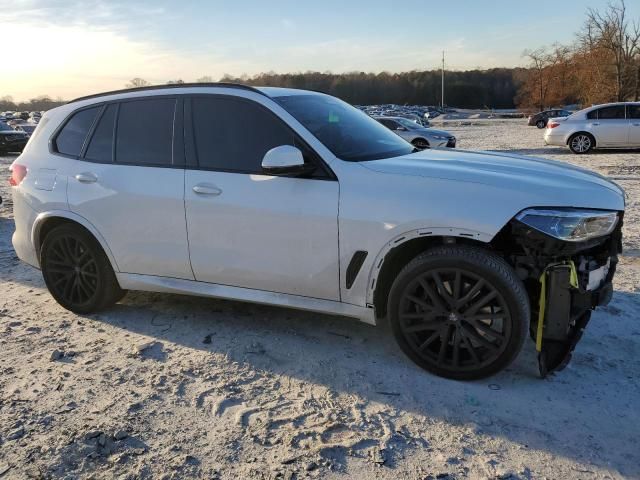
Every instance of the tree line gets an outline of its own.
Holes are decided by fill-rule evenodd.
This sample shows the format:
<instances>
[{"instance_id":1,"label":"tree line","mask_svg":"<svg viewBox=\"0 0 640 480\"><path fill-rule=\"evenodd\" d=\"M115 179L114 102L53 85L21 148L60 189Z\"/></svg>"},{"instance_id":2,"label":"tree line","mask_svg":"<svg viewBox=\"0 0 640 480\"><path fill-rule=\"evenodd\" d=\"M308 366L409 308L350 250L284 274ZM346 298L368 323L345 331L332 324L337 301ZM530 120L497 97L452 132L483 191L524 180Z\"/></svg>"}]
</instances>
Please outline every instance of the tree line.
<instances>
[{"instance_id":1,"label":"tree line","mask_svg":"<svg viewBox=\"0 0 640 480\"><path fill-rule=\"evenodd\" d=\"M445 71L445 105L466 108L502 108L541 109L575 104L585 106L597 103L640 99L640 21L629 18L624 0L618 0L603 11L588 9L584 23L571 45L557 44L523 52L530 64L525 68L496 68L484 70ZM441 101L441 70L414 71L400 73L382 72L378 73L356 72L345 73L307 72L278 74L273 72L237 77L225 75L218 81L257 85L296 88L320 91L336 96L354 104L383 104L387 103L429 105L439 105ZM9 97L0 98L0 110L45 110L61 104L63 100L43 96L17 104ZM140 87L150 85L144 78L133 78L125 87ZM211 82L216 81L210 76L202 76L196 82ZM185 83L181 78L165 82L169 84Z\"/></svg>"},{"instance_id":2,"label":"tree line","mask_svg":"<svg viewBox=\"0 0 640 480\"><path fill-rule=\"evenodd\" d=\"M640 22L636 19L630 19L624 0L620 0L616 3L610 3L604 12L588 8L583 26L576 36L575 41L568 45L556 44L524 52L530 61L529 68L521 79L520 88L514 100L518 106L543 108L550 106L573 104L589 105L617 101L632 101L640 99Z\"/></svg>"},{"instance_id":3,"label":"tree line","mask_svg":"<svg viewBox=\"0 0 640 480\"><path fill-rule=\"evenodd\" d=\"M65 103L64 99L58 98L54 99L46 95L39 96L24 102L15 102L12 97L7 95L0 97L0 112L9 111L45 111L61 105Z\"/></svg>"}]
</instances>

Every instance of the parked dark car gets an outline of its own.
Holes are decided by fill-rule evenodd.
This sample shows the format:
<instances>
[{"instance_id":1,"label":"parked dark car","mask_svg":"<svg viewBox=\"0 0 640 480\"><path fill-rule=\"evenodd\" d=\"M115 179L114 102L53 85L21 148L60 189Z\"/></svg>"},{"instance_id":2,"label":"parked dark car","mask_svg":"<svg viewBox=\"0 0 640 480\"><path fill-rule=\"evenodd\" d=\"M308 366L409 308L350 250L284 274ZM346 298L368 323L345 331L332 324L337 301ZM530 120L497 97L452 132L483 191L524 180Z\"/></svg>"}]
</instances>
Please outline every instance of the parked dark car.
<instances>
[{"instance_id":1,"label":"parked dark car","mask_svg":"<svg viewBox=\"0 0 640 480\"><path fill-rule=\"evenodd\" d=\"M24 124L19 124L14 127L14 130L20 132L24 133L29 137L32 135L35 130L37 126L36 124L28 124L22 123Z\"/></svg>"},{"instance_id":2,"label":"parked dark car","mask_svg":"<svg viewBox=\"0 0 640 480\"><path fill-rule=\"evenodd\" d=\"M4 123L0 122L0 154L4 154L10 152L22 152L28 140L28 136L26 133L13 130L11 127Z\"/></svg>"},{"instance_id":3,"label":"parked dark car","mask_svg":"<svg viewBox=\"0 0 640 480\"><path fill-rule=\"evenodd\" d=\"M546 128L549 118L567 117L572 114L569 111L560 109L555 109L551 110L543 111L528 117L528 126L535 126L540 129Z\"/></svg>"}]
</instances>

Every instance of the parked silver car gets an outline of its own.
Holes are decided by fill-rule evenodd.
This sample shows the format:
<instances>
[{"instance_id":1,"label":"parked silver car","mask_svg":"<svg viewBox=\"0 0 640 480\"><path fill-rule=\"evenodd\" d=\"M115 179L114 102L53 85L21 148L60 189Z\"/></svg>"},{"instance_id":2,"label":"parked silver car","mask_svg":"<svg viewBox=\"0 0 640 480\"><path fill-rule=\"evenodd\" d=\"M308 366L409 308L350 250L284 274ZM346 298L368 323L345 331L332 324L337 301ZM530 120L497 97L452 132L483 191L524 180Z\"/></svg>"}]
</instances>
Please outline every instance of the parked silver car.
<instances>
[{"instance_id":1,"label":"parked silver car","mask_svg":"<svg viewBox=\"0 0 640 480\"><path fill-rule=\"evenodd\" d=\"M544 136L544 140L547 145L568 146L573 153L580 154L587 153L595 148L640 148L640 103L626 102L628 103L615 103L593 106L577 112L565 118L554 118L549 120Z\"/></svg>"},{"instance_id":2,"label":"parked silver car","mask_svg":"<svg viewBox=\"0 0 640 480\"><path fill-rule=\"evenodd\" d=\"M449 132L424 127L403 117L380 116L376 116L375 119L401 137L411 143L417 148L422 149L433 147L445 147L454 148L456 145L456 138Z\"/></svg>"}]
</instances>

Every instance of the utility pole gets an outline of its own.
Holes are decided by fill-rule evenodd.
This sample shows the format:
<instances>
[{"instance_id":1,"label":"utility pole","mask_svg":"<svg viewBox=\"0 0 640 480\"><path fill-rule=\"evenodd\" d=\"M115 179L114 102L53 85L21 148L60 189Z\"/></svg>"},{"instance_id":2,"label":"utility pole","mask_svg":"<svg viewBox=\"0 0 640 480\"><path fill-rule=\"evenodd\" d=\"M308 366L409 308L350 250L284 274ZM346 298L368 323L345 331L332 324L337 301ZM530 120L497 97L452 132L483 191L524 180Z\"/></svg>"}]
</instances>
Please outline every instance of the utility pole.
<instances>
[{"instance_id":1,"label":"utility pole","mask_svg":"<svg viewBox=\"0 0 640 480\"><path fill-rule=\"evenodd\" d=\"M443 50L442 55L442 61L441 82L441 108L445 109L444 108L444 77L445 57L445 53Z\"/></svg>"}]
</instances>

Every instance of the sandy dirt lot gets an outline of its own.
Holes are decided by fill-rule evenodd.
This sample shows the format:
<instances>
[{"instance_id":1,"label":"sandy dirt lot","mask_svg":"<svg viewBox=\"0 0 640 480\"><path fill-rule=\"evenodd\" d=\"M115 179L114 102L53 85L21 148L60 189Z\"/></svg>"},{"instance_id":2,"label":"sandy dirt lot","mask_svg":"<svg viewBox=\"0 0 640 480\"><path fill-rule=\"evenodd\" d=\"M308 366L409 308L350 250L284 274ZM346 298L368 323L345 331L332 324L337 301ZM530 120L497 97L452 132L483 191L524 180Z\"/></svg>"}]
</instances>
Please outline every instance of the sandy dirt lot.
<instances>
[{"instance_id":1,"label":"sandy dirt lot","mask_svg":"<svg viewBox=\"0 0 640 480\"><path fill-rule=\"evenodd\" d=\"M160 294L130 293L114 308L98 315L78 316L64 310L48 295L39 271L19 262L10 244L13 227L7 168L14 157L0 157L0 193L6 201L0 208L0 479L45 478L198 478L243 479L280 478L433 479L437 478L598 479L640 478L640 152L607 152L577 157L562 149L544 147L540 130L525 126L525 120L445 122L444 126L459 137L459 147L536 155L578 164L614 177L628 191L625 242L613 303L595 313L569 368L544 380L539 380L532 341L510 368L488 380L462 383L444 380L423 372L402 355L385 325L374 328L348 319L233 302Z\"/></svg>"}]
</instances>

